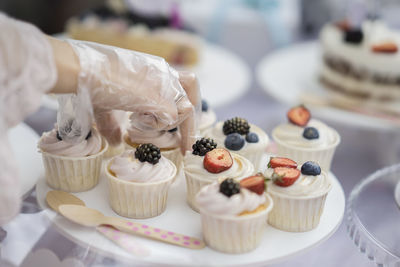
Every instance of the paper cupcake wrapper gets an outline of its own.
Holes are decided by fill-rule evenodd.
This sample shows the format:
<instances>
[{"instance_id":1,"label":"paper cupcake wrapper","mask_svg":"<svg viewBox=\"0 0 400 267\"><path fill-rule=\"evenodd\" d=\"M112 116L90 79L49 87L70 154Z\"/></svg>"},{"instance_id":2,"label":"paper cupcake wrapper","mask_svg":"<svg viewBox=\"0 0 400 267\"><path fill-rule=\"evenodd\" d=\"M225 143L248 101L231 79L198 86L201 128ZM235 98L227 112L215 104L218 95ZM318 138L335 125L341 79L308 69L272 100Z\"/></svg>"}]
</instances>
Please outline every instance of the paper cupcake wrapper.
<instances>
[{"instance_id":1,"label":"paper cupcake wrapper","mask_svg":"<svg viewBox=\"0 0 400 267\"><path fill-rule=\"evenodd\" d=\"M305 199L297 198L289 198L279 194L275 194L274 192L269 192L269 193L273 200L274 206L268 218L268 223L272 226L281 230L292 232L302 232L309 231L317 227L319 223L321 215L324 209L325 201L329 191L326 192L326 193L318 197Z\"/></svg>"},{"instance_id":2,"label":"paper cupcake wrapper","mask_svg":"<svg viewBox=\"0 0 400 267\"><path fill-rule=\"evenodd\" d=\"M337 146L333 146L329 148L320 150L301 150L294 148L290 148L277 142L278 153L277 154L278 156L285 157L289 158L297 162L299 166L300 166L307 161L313 161L317 162L324 171L329 172L331 165L332 160Z\"/></svg>"},{"instance_id":3,"label":"paper cupcake wrapper","mask_svg":"<svg viewBox=\"0 0 400 267\"><path fill-rule=\"evenodd\" d=\"M119 215L130 218L137 218L137 219L154 217L160 215L166 208L168 193L169 188L176 174L176 167L172 176L162 181L149 183L138 183L125 181L117 178L108 171L108 164L106 164L106 170L105 170L108 182L110 207Z\"/></svg>"},{"instance_id":4,"label":"paper cupcake wrapper","mask_svg":"<svg viewBox=\"0 0 400 267\"><path fill-rule=\"evenodd\" d=\"M263 233L266 226L268 215L272 208L273 204L272 200L268 197L269 201L267 209L254 214L235 217L233 218L226 218L217 216L201 211L202 229L204 240L208 246L216 250L226 253L231 253L235 254L248 252L254 250L260 243L263 237Z\"/></svg>"},{"instance_id":5,"label":"paper cupcake wrapper","mask_svg":"<svg viewBox=\"0 0 400 267\"><path fill-rule=\"evenodd\" d=\"M110 158L117 155L122 154L125 150L125 145L121 143L120 145L114 146L109 145L108 149L107 150L104 155L104 158Z\"/></svg>"},{"instance_id":6,"label":"paper cupcake wrapper","mask_svg":"<svg viewBox=\"0 0 400 267\"><path fill-rule=\"evenodd\" d=\"M185 172L187 191L187 202L189 205L194 211L199 212L199 210L196 205L195 198L200 189L205 186L212 183L214 181L203 180L205 179L199 179L195 176Z\"/></svg>"},{"instance_id":7,"label":"paper cupcake wrapper","mask_svg":"<svg viewBox=\"0 0 400 267\"><path fill-rule=\"evenodd\" d=\"M54 189L70 192L81 192L86 191L96 186L98 183L100 175L102 162L104 154L108 147L107 141L103 140L103 149L98 153L94 155L86 157L77 157L75 158L71 157L59 156L44 152L42 152L42 158L45 170L45 176L47 184Z\"/></svg>"}]
</instances>

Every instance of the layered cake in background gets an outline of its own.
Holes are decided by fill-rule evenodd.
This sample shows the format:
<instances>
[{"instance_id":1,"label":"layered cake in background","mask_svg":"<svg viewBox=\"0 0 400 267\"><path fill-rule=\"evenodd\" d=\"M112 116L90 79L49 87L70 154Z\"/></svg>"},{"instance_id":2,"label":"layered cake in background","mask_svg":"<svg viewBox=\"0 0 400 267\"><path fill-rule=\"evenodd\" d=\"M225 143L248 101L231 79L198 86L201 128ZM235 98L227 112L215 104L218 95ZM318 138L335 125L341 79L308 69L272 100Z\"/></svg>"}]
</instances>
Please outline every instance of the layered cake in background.
<instances>
[{"instance_id":1,"label":"layered cake in background","mask_svg":"<svg viewBox=\"0 0 400 267\"><path fill-rule=\"evenodd\" d=\"M264 173L265 177L273 181L268 184L267 191L271 196L273 200L274 206L268 218L268 223L274 227L285 231L298 232L310 231L318 226L325 204L326 197L331 189L332 183L327 173L321 170L320 166L316 162L308 161L301 166L301 171L297 167L297 163L289 158L271 157L270 161L268 164L269 168Z\"/></svg>"},{"instance_id":2,"label":"layered cake in background","mask_svg":"<svg viewBox=\"0 0 400 267\"><path fill-rule=\"evenodd\" d=\"M246 119L236 117L228 120L219 122L212 128L205 131L204 136L214 139L218 145L238 154L243 156L252 162L257 172L261 169L261 160L266 150L269 143L268 135L260 128L253 124L248 123Z\"/></svg>"},{"instance_id":3,"label":"layered cake in background","mask_svg":"<svg viewBox=\"0 0 400 267\"><path fill-rule=\"evenodd\" d=\"M252 163L245 158L235 153L231 153L227 150L222 148L216 148L217 144L212 139L202 138L193 145L193 151L187 151L184 157L184 171L186 179L187 191L187 201L189 205L193 210L198 211L197 207L194 200L196 195L202 187L220 179L227 178L234 178L238 180L251 175L254 173L254 168Z\"/></svg>"},{"instance_id":4,"label":"layered cake in background","mask_svg":"<svg viewBox=\"0 0 400 267\"><path fill-rule=\"evenodd\" d=\"M203 136L204 136L204 134L208 129L212 128L215 123L217 119L216 114L209 105L207 101L203 99L202 102L202 108L199 125L200 135Z\"/></svg>"},{"instance_id":5,"label":"layered cake in background","mask_svg":"<svg viewBox=\"0 0 400 267\"><path fill-rule=\"evenodd\" d=\"M98 184L103 156L109 146L105 140L95 128L92 128L88 135L80 142L76 144L72 144L62 140L57 130L57 124L54 129L49 132L45 132L39 140L38 147L41 153L45 169L45 173L46 183L52 188L69 192L80 192L89 190Z\"/></svg>"},{"instance_id":6,"label":"layered cake in background","mask_svg":"<svg viewBox=\"0 0 400 267\"><path fill-rule=\"evenodd\" d=\"M244 253L255 249L261 242L269 213L273 207L273 203L270 197L264 191L264 182L263 178L255 176L243 179L244 183L235 181L234 179L229 178L222 181L216 181L209 185L202 188L196 197L196 202L200 210L202 225L203 236L205 241L208 246L216 250L227 253Z\"/></svg>"},{"instance_id":7,"label":"layered cake in background","mask_svg":"<svg viewBox=\"0 0 400 267\"><path fill-rule=\"evenodd\" d=\"M272 137L277 145L277 155L293 159L295 161L300 164L310 160L318 163L324 171L329 172L331 164L336 148L339 144L341 139L337 131L319 120L313 119L312 120L310 111L304 106L298 106L289 110L287 114L288 122L275 127L272 132Z\"/></svg>"},{"instance_id":8,"label":"layered cake in background","mask_svg":"<svg viewBox=\"0 0 400 267\"><path fill-rule=\"evenodd\" d=\"M122 0L112 0L107 2L106 6L91 10L80 17L75 17L69 20L66 27L66 31L69 37L75 39L95 42L129 49L162 57L172 65L192 66L199 62L201 46L201 39L193 33L185 29L176 10L172 12L169 16L159 15L150 16L139 13L126 6Z\"/></svg>"},{"instance_id":9,"label":"layered cake in background","mask_svg":"<svg viewBox=\"0 0 400 267\"><path fill-rule=\"evenodd\" d=\"M360 27L356 27L345 21L330 24L325 26L320 33L320 41L322 48L322 66L320 72L320 81L338 97L343 96L356 100L391 101L400 99L400 53L398 50L400 43L400 32L388 28L383 21L376 20L365 20Z\"/></svg>"},{"instance_id":10,"label":"layered cake in background","mask_svg":"<svg viewBox=\"0 0 400 267\"><path fill-rule=\"evenodd\" d=\"M139 146L136 150L127 150L122 154L111 159L106 165L106 173L108 182L110 206L118 214L125 217L134 218L149 218L159 215L165 210L169 188L172 183L177 171L175 165L169 160L161 155L159 148L152 144L144 144Z\"/></svg>"}]
</instances>

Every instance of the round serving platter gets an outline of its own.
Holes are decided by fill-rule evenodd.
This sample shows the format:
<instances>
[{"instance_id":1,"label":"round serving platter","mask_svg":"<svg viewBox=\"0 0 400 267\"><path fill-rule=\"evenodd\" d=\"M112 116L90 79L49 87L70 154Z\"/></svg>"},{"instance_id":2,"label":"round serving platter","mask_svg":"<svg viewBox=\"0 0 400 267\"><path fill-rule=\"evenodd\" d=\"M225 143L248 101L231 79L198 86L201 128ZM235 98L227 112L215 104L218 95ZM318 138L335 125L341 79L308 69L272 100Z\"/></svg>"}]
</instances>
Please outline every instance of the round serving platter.
<instances>
[{"instance_id":1,"label":"round serving platter","mask_svg":"<svg viewBox=\"0 0 400 267\"><path fill-rule=\"evenodd\" d=\"M73 223L52 211L45 202L45 197L48 191L52 190L46 183L44 178L40 179L36 187L38 203L62 234L73 241L102 255L107 256L122 262L176 265L238 265L249 264L253 265L274 263L283 260L312 248L330 237L340 225L343 217L345 206L345 196L341 186L334 174L330 173L333 183L332 189L327 198L325 208L319 226L312 231L301 233L291 233L278 230L268 225L265 230L261 244L257 249L249 253L241 254L224 254L206 247L201 250L192 250L141 238L135 237L142 246L150 250L150 256L144 257L132 256L97 232L94 228L88 228ZM198 238L202 238L200 215L189 208L186 202L186 185L182 172L170 189L166 211L161 215L151 219L131 220ZM85 202L88 207L97 209L106 215L120 217L109 207L108 200L107 181L103 172L99 183L93 190L74 194ZM265 163L269 156L265 155Z\"/></svg>"}]
</instances>

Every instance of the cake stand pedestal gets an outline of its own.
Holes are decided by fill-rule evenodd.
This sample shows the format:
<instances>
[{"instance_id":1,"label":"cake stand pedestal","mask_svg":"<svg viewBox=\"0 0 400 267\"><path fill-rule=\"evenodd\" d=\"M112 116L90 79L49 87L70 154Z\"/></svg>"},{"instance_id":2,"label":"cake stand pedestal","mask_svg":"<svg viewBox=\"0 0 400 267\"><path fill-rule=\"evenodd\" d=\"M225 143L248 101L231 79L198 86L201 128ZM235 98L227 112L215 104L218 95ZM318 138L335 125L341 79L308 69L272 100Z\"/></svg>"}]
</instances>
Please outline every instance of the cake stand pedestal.
<instances>
[{"instance_id":1,"label":"cake stand pedestal","mask_svg":"<svg viewBox=\"0 0 400 267\"><path fill-rule=\"evenodd\" d=\"M346 221L348 233L360 252L365 254L369 259L373 261L379 266L397 267L400 266L399 226L400 218L400 212L399 208L400 204L400 163L377 171L372 174L355 186L350 195L346 212Z\"/></svg>"}]
</instances>

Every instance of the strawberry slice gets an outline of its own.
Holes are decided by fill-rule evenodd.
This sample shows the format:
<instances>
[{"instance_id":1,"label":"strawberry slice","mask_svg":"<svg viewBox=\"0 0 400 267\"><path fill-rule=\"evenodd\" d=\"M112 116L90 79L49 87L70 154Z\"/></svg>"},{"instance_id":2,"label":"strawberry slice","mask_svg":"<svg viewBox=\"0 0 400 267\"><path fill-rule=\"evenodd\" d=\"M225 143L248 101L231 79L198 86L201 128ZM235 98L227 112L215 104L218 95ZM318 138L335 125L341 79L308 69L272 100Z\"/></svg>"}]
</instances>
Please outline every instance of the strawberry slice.
<instances>
[{"instance_id":1,"label":"strawberry slice","mask_svg":"<svg viewBox=\"0 0 400 267\"><path fill-rule=\"evenodd\" d=\"M265 184L264 177L259 175L254 175L241 180L240 182L240 186L249 190L260 195L262 195L264 192L265 188Z\"/></svg>"},{"instance_id":2,"label":"strawberry slice","mask_svg":"<svg viewBox=\"0 0 400 267\"><path fill-rule=\"evenodd\" d=\"M232 166L233 162L231 155L228 150L222 148L218 148L210 151L206 153L203 161L203 165L205 169L211 173L219 173L228 169Z\"/></svg>"},{"instance_id":3,"label":"strawberry slice","mask_svg":"<svg viewBox=\"0 0 400 267\"><path fill-rule=\"evenodd\" d=\"M309 111L305 106L301 105L290 109L287 114L287 116L290 122L301 127L306 126L309 121L311 117L311 115Z\"/></svg>"},{"instance_id":4,"label":"strawberry slice","mask_svg":"<svg viewBox=\"0 0 400 267\"><path fill-rule=\"evenodd\" d=\"M396 43L392 42L386 42L378 44L372 46L372 51L378 53L395 53L398 51L398 47Z\"/></svg>"},{"instance_id":5,"label":"strawberry slice","mask_svg":"<svg viewBox=\"0 0 400 267\"><path fill-rule=\"evenodd\" d=\"M271 157L269 162L268 164L268 168L284 167L291 168L297 168L297 163L294 161L288 158L280 157Z\"/></svg>"},{"instance_id":6,"label":"strawberry slice","mask_svg":"<svg viewBox=\"0 0 400 267\"><path fill-rule=\"evenodd\" d=\"M279 186L283 187L287 187L293 184L299 177L301 172L297 169L291 168L282 167L278 167L274 169L274 173L276 173L279 177L279 178L274 180L274 183Z\"/></svg>"},{"instance_id":7,"label":"strawberry slice","mask_svg":"<svg viewBox=\"0 0 400 267\"><path fill-rule=\"evenodd\" d=\"M349 21L346 19L339 21L333 24L336 26L336 27L345 32L350 30L351 28Z\"/></svg>"}]
</instances>

